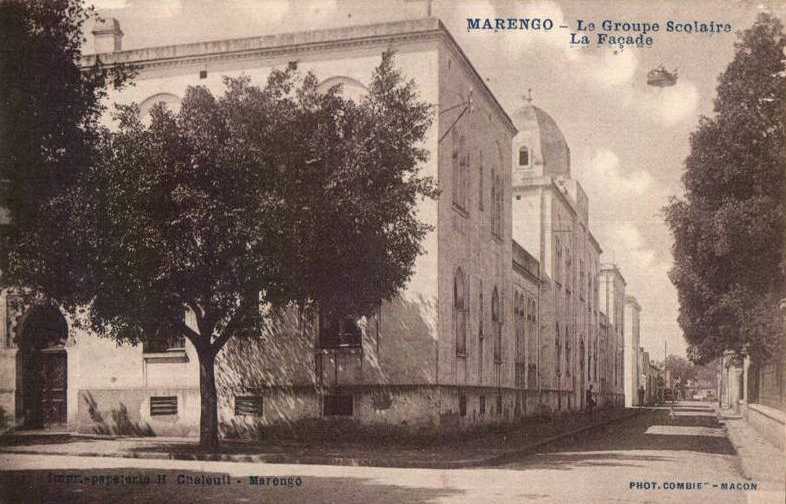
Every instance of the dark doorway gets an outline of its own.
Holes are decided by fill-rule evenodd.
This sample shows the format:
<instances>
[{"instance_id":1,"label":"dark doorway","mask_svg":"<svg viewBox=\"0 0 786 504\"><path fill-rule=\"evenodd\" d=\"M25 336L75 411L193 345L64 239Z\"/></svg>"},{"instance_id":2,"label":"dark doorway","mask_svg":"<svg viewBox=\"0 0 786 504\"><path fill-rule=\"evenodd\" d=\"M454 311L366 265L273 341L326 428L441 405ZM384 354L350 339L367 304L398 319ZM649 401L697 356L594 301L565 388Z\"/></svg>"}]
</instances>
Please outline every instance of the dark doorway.
<instances>
[{"instance_id":1,"label":"dark doorway","mask_svg":"<svg viewBox=\"0 0 786 504\"><path fill-rule=\"evenodd\" d=\"M19 366L21 373L21 407L26 428L56 428L67 423L67 354L65 349L68 333L67 324L62 314L56 307L48 305L39 305L30 309L21 327L21 333L18 338L19 346Z\"/></svg>"}]
</instances>

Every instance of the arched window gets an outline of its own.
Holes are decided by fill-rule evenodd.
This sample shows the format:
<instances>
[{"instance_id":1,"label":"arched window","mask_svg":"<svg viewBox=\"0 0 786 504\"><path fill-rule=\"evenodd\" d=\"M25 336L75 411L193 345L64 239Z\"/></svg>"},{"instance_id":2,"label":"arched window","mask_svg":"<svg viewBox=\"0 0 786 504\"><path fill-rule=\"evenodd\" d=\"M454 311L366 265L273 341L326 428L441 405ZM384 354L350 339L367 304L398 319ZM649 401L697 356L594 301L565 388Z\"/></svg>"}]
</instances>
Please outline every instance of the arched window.
<instances>
[{"instance_id":1,"label":"arched window","mask_svg":"<svg viewBox=\"0 0 786 504\"><path fill-rule=\"evenodd\" d=\"M466 355L466 334L467 310L468 306L465 300L465 281L464 274L461 268L457 268L454 279L454 325L456 345L456 351L458 355Z\"/></svg>"},{"instance_id":2,"label":"arched window","mask_svg":"<svg viewBox=\"0 0 786 504\"><path fill-rule=\"evenodd\" d=\"M496 237L501 238L502 236L502 221L504 190L501 177L494 173L492 183L492 232Z\"/></svg>"},{"instance_id":3,"label":"arched window","mask_svg":"<svg viewBox=\"0 0 786 504\"><path fill-rule=\"evenodd\" d=\"M524 167L528 167L530 164L530 153L528 147L522 145L519 150L518 157L518 162L519 166Z\"/></svg>"},{"instance_id":4,"label":"arched window","mask_svg":"<svg viewBox=\"0 0 786 504\"><path fill-rule=\"evenodd\" d=\"M468 182L469 176L468 172L469 162L469 154L466 147L466 139L463 133L460 132L457 125L452 131L451 135L453 147L451 159L453 179L452 184L453 203L463 210L468 210L467 201L469 184Z\"/></svg>"},{"instance_id":5,"label":"arched window","mask_svg":"<svg viewBox=\"0 0 786 504\"><path fill-rule=\"evenodd\" d=\"M560 337L561 339L559 323L556 321L555 344L555 376L559 378L561 374L560 370L561 366L561 348Z\"/></svg>"},{"instance_id":6,"label":"arched window","mask_svg":"<svg viewBox=\"0 0 786 504\"><path fill-rule=\"evenodd\" d=\"M320 82L317 88L320 93L325 93L333 87L340 86L339 94L344 97L359 103L368 93L368 89L364 84L357 80L347 76L339 76L330 77Z\"/></svg>"},{"instance_id":7,"label":"arched window","mask_svg":"<svg viewBox=\"0 0 786 504\"><path fill-rule=\"evenodd\" d=\"M526 325L527 319L525 297L517 291L515 295L514 310L515 332L516 337L515 346L515 383L517 387L524 387L526 378Z\"/></svg>"},{"instance_id":8,"label":"arched window","mask_svg":"<svg viewBox=\"0 0 786 504\"><path fill-rule=\"evenodd\" d=\"M154 106L161 104L165 106L170 111L174 113L178 113L181 105L179 96L169 93L159 93L145 99L139 106L140 116L141 121L146 125L149 125L151 120L150 115Z\"/></svg>"},{"instance_id":9,"label":"arched window","mask_svg":"<svg viewBox=\"0 0 786 504\"><path fill-rule=\"evenodd\" d=\"M478 202L479 210L482 211L484 210L484 176L483 153L481 150L479 153L479 172L478 195Z\"/></svg>"},{"instance_id":10,"label":"arched window","mask_svg":"<svg viewBox=\"0 0 786 504\"><path fill-rule=\"evenodd\" d=\"M571 376L571 345L569 332L566 326L565 335L565 347L566 369L566 376Z\"/></svg>"},{"instance_id":11,"label":"arched window","mask_svg":"<svg viewBox=\"0 0 786 504\"><path fill-rule=\"evenodd\" d=\"M495 208L496 195L497 193L496 180L495 180L493 171L492 169L491 176L490 204L491 206L491 229L493 234L496 234L496 230L497 226L496 222L497 216Z\"/></svg>"},{"instance_id":12,"label":"arched window","mask_svg":"<svg viewBox=\"0 0 786 504\"><path fill-rule=\"evenodd\" d=\"M500 301L496 286L493 291L491 304L492 314L492 319L494 334L494 358L497 363L502 361L501 347L502 345L502 322Z\"/></svg>"},{"instance_id":13,"label":"arched window","mask_svg":"<svg viewBox=\"0 0 786 504\"><path fill-rule=\"evenodd\" d=\"M483 361L484 355L483 351L484 331L484 308L483 287L481 282L479 286L479 309L478 316L479 320L478 337L478 371L479 383L482 384L483 370Z\"/></svg>"}]
</instances>

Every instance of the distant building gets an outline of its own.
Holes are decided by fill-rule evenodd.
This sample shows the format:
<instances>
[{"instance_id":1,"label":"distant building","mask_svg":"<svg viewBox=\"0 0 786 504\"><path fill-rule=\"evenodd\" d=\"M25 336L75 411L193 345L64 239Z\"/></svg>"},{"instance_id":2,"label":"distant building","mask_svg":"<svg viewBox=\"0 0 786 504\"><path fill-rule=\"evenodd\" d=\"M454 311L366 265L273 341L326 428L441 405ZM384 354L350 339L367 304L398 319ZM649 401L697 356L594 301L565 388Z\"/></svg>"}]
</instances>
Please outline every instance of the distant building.
<instances>
[{"instance_id":1,"label":"distant building","mask_svg":"<svg viewBox=\"0 0 786 504\"><path fill-rule=\"evenodd\" d=\"M519 132L513 141L512 209L512 232L514 240L536 255L542 268L541 325L541 358L551 372L541 376L544 400L556 409L580 409L585 407L585 392L591 383L598 397L621 395L621 389L609 388L599 370L599 356L608 354L608 343L616 344L604 337L601 325L600 261L601 247L591 232L589 220L589 201L579 182L571 177L571 155L569 146L554 119L529 100L512 115Z\"/></svg>"},{"instance_id":2,"label":"distant building","mask_svg":"<svg viewBox=\"0 0 786 504\"><path fill-rule=\"evenodd\" d=\"M624 353L625 349L624 340L625 308L624 310L626 281L615 264L602 264L600 279L600 308L608 317L607 335L609 340L607 344L608 352L607 362L608 362L609 387L616 399L615 405L621 406L626 404L626 394L624 376Z\"/></svg>"},{"instance_id":3,"label":"distant building","mask_svg":"<svg viewBox=\"0 0 786 504\"><path fill-rule=\"evenodd\" d=\"M632 406L639 406L639 389L641 385L641 373L639 365L640 361L640 316L641 308L634 296L625 296L625 303L624 335L625 349L625 374L624 378L625 388L625 405L629 407Z\"/></svg>"}]
</instances>

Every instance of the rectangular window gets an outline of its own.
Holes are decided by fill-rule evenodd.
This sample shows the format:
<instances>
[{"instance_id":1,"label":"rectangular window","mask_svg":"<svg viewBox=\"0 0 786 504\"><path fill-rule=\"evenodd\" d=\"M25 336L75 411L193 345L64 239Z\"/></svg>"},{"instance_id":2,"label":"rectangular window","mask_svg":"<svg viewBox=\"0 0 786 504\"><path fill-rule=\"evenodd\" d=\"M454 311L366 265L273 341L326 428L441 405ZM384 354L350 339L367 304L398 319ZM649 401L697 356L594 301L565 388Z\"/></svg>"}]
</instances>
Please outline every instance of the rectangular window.
<instances>
[{"instance_id":1,"label":"rectangular window","mask_svg":"<svg viewBox=\"0 0 786 504\"><path fill-rule=\"evenodd\" d=\"M494 354L495 362L499 364L502 362L502 322L495 323L495 329L496 333L494 345Z\"/></svg>"},{"instance_id":2,"label":"rectangular window","mask_svg":"<svg viewBox=\"0 0 786 504\"><path fill-rule=\"evenodd\" d=\"M502 398L501 394L498 394L496 398L496 414L499 416L503 415L502 414Z\"/></svg>"},{"instance_id":3,"label":"rectangular window","mask_svg":"<svg viewBox=\"0 0 786 504\"><path fill-rule=\"evenodd\" d=\"M537 387L537 368L536 364L532 363L528 365L528 384L530 389L533 389Z\"/></svg>"},{"instance_id":4,"label":"rectangular window","mask_svg":"<svg viewBox=\"0 0 786 504\"><path fill-rule=\"evenodd\" d=\"M466 395L464 392L460 392L459 395L459 413L461 417L465 417L467 414L467 400Z\"/></svg>"},{"instance_id":5,"label":"rectangular window","mask_svg":"<svg viewBox=\"0 0 786 504\"><path fill-rule=\"evenodd\" d=\"M484 176L483 155L482 150L479 154L479 183L478 198L479 210L482 211L484 210Z\"/></svg>"},{"instance_id":6,"label":"rectangular window","mask_svg":"<svg viewBox=\"0 0 786 504\"><path fill-rule=\"evenodd\" d=\"M515 365L515 381L516 387L520 388L524 388L525 384L526 364L522 362L516 362Z\"/></svg>"},{"instance_id":7,"label":"rectangular window","mask_svg":"<svg viewBox=\"0 0 786 504\"><path fill-rule=\"evenodd\" d=\"M178 405L177 396L158 396L154 397L150 397L150 416L178 415Z\"/></svg>"},{"instance_id":8,"label":"rectangular window","mask_svg":"<svg viewBox=\"0 0 786 504\"><path fill-rule=\"evenodd\" d=\"M479 413L481 416L485 415L486 409L486 407L485 396L480 396L479 399Z\"/></svg>"},{"instance_id":9,"label":"rectangular window","mask_svg":"<svg viewBox=\"0 0 786 504\"><path fill-rule=\"evenodd\" d=\"M263 412L263 400L261 396L235 396L235 416L262 416Z\"/></svg>"},{"instance_id":10,"label":"rectangular window","mask_svg":"<svg viewBox=\"0 0 786 504\"><path fill-rule=\"evenodd\" d=\"M323 412L324 416L352 416L353 414L354 399L352 395L326 395L324 398L324 407Z\"/></svg>"},{"instance_id":11,"label":"rectangular window","mask_svg":"<svg viewBox=\"0 0 786 504\"><path fill-rule=\"evenodd\" d=\"M149 339L143 342L143 353L164 353L170 351L183 351L185 348L185 337L179 328L172 323L162 322L153 335ZM182 313L179 318L179 322L183 323L185 320L185 313Z\"/></svg>"},{"instance_id":12,"label":"rectangular window","mask_svg":"<svg viewBox=\"0 0 786 504\"><path fill-rule=\"evenodd\" d=\"M320 348L327 348L331 349L360 347L362 344L362 332L355 319L349 316L338 317L334 316L324 316L320 313L319 336L319 340Z\"/></svg>"},{"instance_id":13,"label":"rectangular window","mask_svg":"<svg viewBox=\"0 0 786 504\"><path fill-rule=\"evenodd\" d=\"M185 348L185 336L181 335L173 335L172 334L162 337L158 337L153 340L143 342L143 353L163 353L173 351L183 351Z\"/></svg>"}]
</instances>

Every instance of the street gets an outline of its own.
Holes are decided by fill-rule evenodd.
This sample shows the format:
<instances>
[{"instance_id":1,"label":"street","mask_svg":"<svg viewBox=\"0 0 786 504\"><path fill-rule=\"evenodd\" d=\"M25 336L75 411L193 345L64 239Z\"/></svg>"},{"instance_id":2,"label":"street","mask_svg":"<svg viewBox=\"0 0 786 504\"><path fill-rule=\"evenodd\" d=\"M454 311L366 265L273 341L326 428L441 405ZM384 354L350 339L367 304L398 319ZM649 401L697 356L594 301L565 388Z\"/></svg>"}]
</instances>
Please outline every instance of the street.
<instances>
[{"instance_id":1,"label":"street","mask_svg":"<svg viewBox=\"0 0 786 504\"><path fill-rule=\"evenodd\" d=\"M455 470L443 470L183 461L0 454L0 500L4 503L30 502L47 503L165 502L170 503L225 502L278 503L436 503L565 502L576 503L625 502L687 502L697 500L719 503L783 502L783 494L775 495L768 489L721 489L722 485L746 488L757 484L742 477L737 457L712 409L699 403L681 403L673 409L644 409L639 416L557 442L535 453L496 467Z\"/></svg>"}]
</instances>

